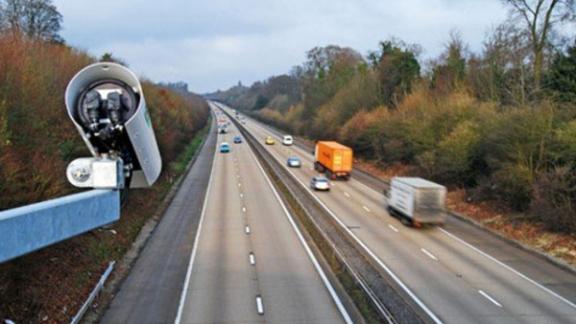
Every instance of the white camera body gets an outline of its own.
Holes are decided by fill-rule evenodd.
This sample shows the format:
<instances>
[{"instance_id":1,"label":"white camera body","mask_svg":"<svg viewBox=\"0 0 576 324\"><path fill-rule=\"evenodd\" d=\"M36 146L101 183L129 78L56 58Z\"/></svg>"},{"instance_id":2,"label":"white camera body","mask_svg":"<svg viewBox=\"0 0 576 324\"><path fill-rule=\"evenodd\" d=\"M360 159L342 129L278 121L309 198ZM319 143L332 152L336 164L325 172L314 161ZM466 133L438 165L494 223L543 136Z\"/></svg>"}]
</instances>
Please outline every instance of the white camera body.
<instances>
[{"instance_id":1,"label":"white camera body","mask_svg":"<svg viewBox=\"0 0 576 324\"><path fill-rule=\"evenodd\" d=\"M136 75L124 66L114 63L104 62L90 65L78 72L68 84L65 94L65 102L68 114L94 157L75 160L68 166L67 177L73 185L80 187L107 188L121 188L125 187L135 188L150 187L158 178L161 171L162 161L141 85ZM125 182L116 174L106 174L115 170L130 180ZM116 167L112 166L109 162L117 162Z\"/></svg>"}]
</instances>

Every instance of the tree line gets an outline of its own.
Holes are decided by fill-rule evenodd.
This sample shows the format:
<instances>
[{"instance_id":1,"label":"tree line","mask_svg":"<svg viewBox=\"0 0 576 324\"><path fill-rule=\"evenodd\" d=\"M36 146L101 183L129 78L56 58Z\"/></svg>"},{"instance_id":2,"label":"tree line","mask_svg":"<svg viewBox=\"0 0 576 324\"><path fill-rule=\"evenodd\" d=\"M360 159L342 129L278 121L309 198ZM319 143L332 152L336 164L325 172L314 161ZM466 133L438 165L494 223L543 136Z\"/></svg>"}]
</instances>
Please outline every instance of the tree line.
<instances>
[{"instance_id":1,"label":"tree line","mask_svg":"<svg viewBox=\"0 0 576 324\"><path fill-rule=\"evenodd\" d=\"M479 53L471 52L458 31L452 31L442 55L424 64L420 58L421 47L394 38L380 42L377 49L365 56L350 48L333 45L310 49L305 62L284 75L275 76L247 87L240 85L210 95L287 131L314 139L335 139L352 146L359 155L387 166L400 164L408 167L411 174L424 176L451 186L465 187L469 199L498 201L502 206L523 212L525 219L541 222L553 230L574 231L576 227L576 45L571 26L575 19L575 3L571 0L504 0L510 11L508 19L488 32Z\"/></svg>"}]
</instances>

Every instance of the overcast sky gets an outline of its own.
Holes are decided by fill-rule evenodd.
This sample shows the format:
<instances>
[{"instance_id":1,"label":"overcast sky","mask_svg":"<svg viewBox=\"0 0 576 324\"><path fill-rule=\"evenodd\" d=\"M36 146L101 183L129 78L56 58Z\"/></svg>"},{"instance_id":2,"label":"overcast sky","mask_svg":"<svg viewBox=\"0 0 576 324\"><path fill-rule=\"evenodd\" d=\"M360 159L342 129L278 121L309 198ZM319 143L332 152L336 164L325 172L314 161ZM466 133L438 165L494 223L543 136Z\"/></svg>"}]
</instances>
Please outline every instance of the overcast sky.
<instances>
[{"instance_id":1,"label":"overcast sky","mask_svg":"<svg viewBox=\"0 0 576 324\"><path fill-rule=\"evenodd\" d=\"M191 90L200 93L226 89L240 81L247 85L270 76L285 73L305 60L305 52L312 47L333 44L352 47L364 55L378 47L378 42L394 36L406 42L420 44L423 50L421 58L425 59L439 55L448 40L450 30L458 29L471 50L478 51L489 28L503 21L507 12L499 0L236 0L209 0L205 1L181 0L53 0L65 19L62 34L68 43L97 56L110 52L126 61L137 73L154 81L186 81Z\"/></svg>"}]
</instances>

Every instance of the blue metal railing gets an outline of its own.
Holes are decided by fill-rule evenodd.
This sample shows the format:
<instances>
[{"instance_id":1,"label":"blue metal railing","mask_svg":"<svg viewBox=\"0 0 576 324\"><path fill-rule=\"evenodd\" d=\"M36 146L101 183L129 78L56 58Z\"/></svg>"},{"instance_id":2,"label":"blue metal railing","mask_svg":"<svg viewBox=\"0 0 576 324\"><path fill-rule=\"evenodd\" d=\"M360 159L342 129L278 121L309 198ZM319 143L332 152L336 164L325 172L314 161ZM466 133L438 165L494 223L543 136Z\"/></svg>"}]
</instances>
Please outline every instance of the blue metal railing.
<instances>
[{"instance_id":1,"label":"blue metal railing","mask_svg":"<svg viewBox=\"0 0 576 324\"><path fill-rule=\"evenodd\" d=\"M92 190L0 212L0 262L4 262L17 257L94 229L116 221L120 218L120 195L118 190Z\"/></svg>"}]
</instances>

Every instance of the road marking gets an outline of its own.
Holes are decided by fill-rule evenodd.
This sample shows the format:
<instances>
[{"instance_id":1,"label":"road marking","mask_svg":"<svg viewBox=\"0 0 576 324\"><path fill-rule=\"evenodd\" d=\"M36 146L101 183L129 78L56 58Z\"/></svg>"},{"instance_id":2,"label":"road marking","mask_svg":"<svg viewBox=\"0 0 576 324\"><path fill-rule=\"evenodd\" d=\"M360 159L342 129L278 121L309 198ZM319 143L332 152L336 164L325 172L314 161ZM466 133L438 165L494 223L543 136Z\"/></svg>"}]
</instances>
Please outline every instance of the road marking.
<instances>
[{"instance_id":1,"label":"road marking","mask_svg":"<svg viewBox=\"0 0 576 324\"><path fill-rule=\"evenodd\" d=\"M567 304L572 308L576 308L576 304L567 299L518 271L479 249L453 234L442 228L439 228L442 232L463 244L474 250L478 253L490 259L494 262L505 268L524 279L555 297ZM340 225L347 229L345 225L333 214L331 210L314 195L312 196L325 208ZM352 234L354 239L382 266L382 261L379 259L374 257L372 251L367 248L356 236ZM354 182L377 194L382 195L382 192L380 192L358 180L350 179ZM431 316L436 323L442 323L425 305L424 309L427 314ZM411 291L407 290L407 292L416 302L421 308L424 304L418 299L416 297ZM287 171L303 186L308 189L290 170ZM304 149L297 147L297 149L308 154L310 153ZM400 286L404 289L409 289L401 282L399 282ZM394 275L392 275L393 279L398 280ZM390 270L384 267L387 272ZM312 193L309 189L308 191Z\"/></svg>"},{"instance_id":2,"label":"road marking","mask_svg":"<svg viewBox=\"0 0 576 324\"><path fill-rule=\"evenodd\" d=\"M247 226L249 225L245 226L245 232L246 234L250 234L251 232L251 230L249 226Z\"/></svg>"},{"instance_id":3,"label":"road marking","mask_svg":"<svg viewBox=\"0 0 576 324\"><path fill-rule=\"evenodd\" d=\"M417 304L435 323L439 324L443 323L400 279L392 270L385 265L383 261L342 222L312 191L308 186L301 181L288 167L284 166L285 168L300 185L311 194L311 195L329 214L368 254L371 257L377 262L379 266L385 270L392 278ZM287 215L289 215L288 212L268 177L264 171L259 161L253 156L262 171L265 175L270 185L284 208ZM348 323L352 323L352 321L343 307L340 301L334 292L333 299L337 301L338 307L346 316L345 318ZM292 219L290 220L302 241L305 245L303 238ZM309 247L305 246L306 249L312 259L313 256L310 251ZM331 296L333 289L330 284ZM318 263L314 260L315 265ZM322 271L321 276L324 275ZM369 189L373 190L365 185ZM326 282L329 284L326 278Z\"/></svg>"},{"instance_id":4,"label":"road marking","mask_svg":"<svg viewBox=\"0 0 576 324\"><path fill-rule=\"evenodd\" d=\"M194 263L199 243L199 239L203 224L206 212L207 205L210 192L212 185L212 181L214 173L216 161L218 155L216 155L217 150L215 150L210 173L207 190L205 195L202 209L198 227L196 234L192 251L184 283L180 297L180 300L177 315L174 322L176 324L180 324L182 318L182 314L184 309L184 305L186 300L187 291L190 281Z\"/></svg>"},{"instance_id":5,"label":"road marking","mask_svg":"<svg viewBox=\"0 0 576 324\"><path fill-rule=\"evenodd\" d=\"M242 212L245 213L246 213L246 207L242 207Z\"/></svg>"},{"instance_id":6,"label":"road marking","mask_svg":"<svg viewBox=\"0 0 576 324\"><path fill-rule=\"evenodd\" d=\"M576 305L572 302L561 296L555 292L542 285L530 278L504 263L470 244L462 239L451 233L441 228L438 229L443 232L450 237L459 242L467 246L482 255L505 268L538 287L564 302L570 306L576 309Z\"/></svg>"},{"instance_id":7,"label":"road marking","mask_svg":"<svg viewBox=\"0 0 576 324\"><path fill-rule=\"evenodd\" d=\"M262 299L262 297L258 295L256 298L256 301L257 311L259 315L263 315L264 313L264 307Z\"/></svg>"},{"instance_id":8,"label":"road marking","mask_svg":"<svg viewBox=\"0 0 576 324\"><path fill-rule=\"evenodd\" d=\"M494 304L499 307L501 308L504 307L493 298L489 295L483 291L482 290L478 290L479 293Z\"/></svg>"},{"instance_id":9,"label":"road marking","mask_svg":"<svg viewBox=\"0 0 576 324\"><path fill-rule=\"evenodd\" d=\"M371 212L370 209L365 206L363 206L363 209L367 212Z\"/></svg>"},{"instance_id":10,"label":"road marking","mask_svg":"<svg viewBox=\"0 0 576 324\"><path fill-rule=\"evenodd\" d=\"M285 167L292 176L304 189L308 191L311 195L329 214L367 253L371 258L375 260L377 264L387 272L392 278L416 303L433 321L438 324L443 323L412 291L405 283L401 281L399 277L389 268L386 265L380 258L341 221L332 210L329 209L326 204L323 203L312 190L297 177L295 175L291 170Z\"/></svg>"},{"instance_id":11,"label":"road marking","mask_svg":"<svg viewBox=\"0 0 576 324\"><path fill-rule=\"evenodd\" d=\"M350 198L351 197L349 193L348 192L344 192L344 195L348 198Z\"/></svg>"},{"instance_id":12,"label":"road marking","mask_svg":"<svg viewBox=\"0 0 576 324\"><path fill-rule=\"evenodd\" d=\"M388 227L393 231L397 233L400 231L397 229L397 228L390 224L388 224Z\"/></svg>"},{"instance_id":13,"label":"road marking","mask_svg":"<svg viewBox=\"0 0 576 324\"><path fill-rule=\"evenodd\" d=\"M239 181L238 186L239 187L241 187L241 183Z\"/></svg>"},{"instance_id":14,"label":"road marking","mask_svg":"<svg viewBox=\"0 0 576 324\"><path fill-rule=\"evenodd\" d=\"M431 258L436 261L438 261L438 258L435 256L430 252L423 248L421 248L421 251L425 254Z\"/></svg>"},{"instance_id":15,"label":"road marking","mask_svg":"<svg viewBox=\"0 0 576 324\"><path fill-rule=\"evenodd\" d=\"M289 222L296 233L299 240L303 246L315 269L318 273L322 281L336 305L345 322L349 324L354 323L335 290L307 243L279 194L266 173L260 162L256 157L252 149L250 151L252 156L273 192L277 200L281 206ZM311 191L301 181L300 183L309 191ZM263 313L263 306L262 308L262 315Z\"/></svg>"},{"instance_id":16,"label":"road marking","mask_svg":"<svg viewBox=\"0 0 576 324\"><path fill-rule=\"evenodd\" d=\"M240 193L240 198L243 198L244 197L243 193Z\"/></svg>"},{"instance_id":17,"label":"road marking","mask_svg":"<svg viewBox=\"0 0 576 324\"><path fill-rule=\"evenodd\" d=\"M249 260L251 265L255 265L256 264L255 255L252 253L250 253L249 256Z\"/></svg>"}]
</instances>

